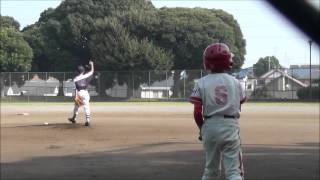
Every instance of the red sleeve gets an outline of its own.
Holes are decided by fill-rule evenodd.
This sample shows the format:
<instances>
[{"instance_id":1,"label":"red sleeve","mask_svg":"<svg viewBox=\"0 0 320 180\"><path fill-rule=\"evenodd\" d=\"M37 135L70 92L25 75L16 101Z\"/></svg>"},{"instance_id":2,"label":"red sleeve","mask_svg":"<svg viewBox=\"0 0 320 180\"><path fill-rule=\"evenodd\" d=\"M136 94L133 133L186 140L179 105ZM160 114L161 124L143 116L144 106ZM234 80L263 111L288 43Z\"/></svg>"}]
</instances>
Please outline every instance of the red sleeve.
<instances>
[{"instance_id":1,"label":"red sleeve","mask_svg":"<svg viewBox=\"0 0 320 180\"><path fill-rule=\"evenodd\" d=\"M203 124L202 108L202 104L200 103L194 103L194 119L199 129L201 129L201 128Z\"/></svg>"},{"instance_id":2,"label":"red sleeve","mask_svg":"<svg viewBox=\"0 0 320 180\"><path fill-rule=\"evenodd\" d=\"M192 96L189 98L189 102L193 104L202 104L202 102L201 98Z\"/></svg>"}]
</instances>

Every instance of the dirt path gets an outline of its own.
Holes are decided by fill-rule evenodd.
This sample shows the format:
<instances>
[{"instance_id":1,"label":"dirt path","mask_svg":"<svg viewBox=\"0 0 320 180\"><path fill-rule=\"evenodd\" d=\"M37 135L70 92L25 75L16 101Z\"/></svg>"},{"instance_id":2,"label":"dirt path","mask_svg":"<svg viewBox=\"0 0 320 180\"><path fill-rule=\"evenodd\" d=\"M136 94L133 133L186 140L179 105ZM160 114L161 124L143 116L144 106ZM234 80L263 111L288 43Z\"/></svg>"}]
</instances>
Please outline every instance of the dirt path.
<instances>
[{"instance_id":1,"label":"dirt path","mask_svg":"<svg viewBox=\"0 0 320 180\"><path fill-rule=\"evenodd\" d=\"M154 105L118 105L110 106L92 105L92 126L88 128L83 126L83 112L80 113L79 122L75 125L69 124L66 120L72 109L72 105L66 104L64 105L36 106L24 106L10 105L1 107L1 179L72 179L144 180L189 180L200 179L204 161L202 146L197 139L198 132L192 117L192 108L190 104ZM243 145L246 175L246 179L315 179L319 179L319 114L317 105L274 106L270 105L264 106L249 103L243 107L241 119L241 133ZM25 112L30 114L26 115L16 115ZM43 124L48 121L48 125Z\"/></svg>"}]
</instances>

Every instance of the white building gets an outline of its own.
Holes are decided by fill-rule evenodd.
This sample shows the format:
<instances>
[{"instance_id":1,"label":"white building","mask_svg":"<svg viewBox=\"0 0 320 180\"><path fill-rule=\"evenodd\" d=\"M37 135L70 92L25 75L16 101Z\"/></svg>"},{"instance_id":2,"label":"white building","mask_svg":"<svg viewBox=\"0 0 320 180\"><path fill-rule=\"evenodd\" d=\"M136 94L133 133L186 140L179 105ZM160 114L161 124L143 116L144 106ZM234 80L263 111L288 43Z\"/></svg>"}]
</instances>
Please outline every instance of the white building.
<instances>
[{"instance_id":1,"label":"white building","mask_svg":"<svg viewBox=\"0 0 320 180\"><path fill-rule=\"evenodd\" d=\"M164 98L171 97L173 93L171 89L171 87L157 87L151 86L153 87L144 86L140 86L141 90L141 98L154 98L159 99Z\"/></svg>"}]
</instances>

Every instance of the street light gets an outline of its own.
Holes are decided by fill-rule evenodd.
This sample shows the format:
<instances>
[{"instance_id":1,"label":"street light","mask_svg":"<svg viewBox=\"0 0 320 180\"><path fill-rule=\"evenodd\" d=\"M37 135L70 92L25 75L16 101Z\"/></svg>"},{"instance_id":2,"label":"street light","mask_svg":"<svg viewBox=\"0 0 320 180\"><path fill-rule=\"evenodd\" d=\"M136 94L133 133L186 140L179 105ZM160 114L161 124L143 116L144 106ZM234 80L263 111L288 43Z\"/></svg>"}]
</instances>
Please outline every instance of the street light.
<instances>
[{"instance_id":1,"label":"street light","mask_svg":"<svg viewBox=\"0 0 320 180\"><path fill-rule=\"evenodd\" d=\"M312 91L311 86L312 88L311 74L311 67L312 69L311 64L311 52L312 42L314 41L310 40L308 42L310 46L310 57L309 55L310 58L309 69L310 67L309 72L309 83L310 81L309 88L309 97L311 100L312 96Z\"/></svg>"}]
</instances>

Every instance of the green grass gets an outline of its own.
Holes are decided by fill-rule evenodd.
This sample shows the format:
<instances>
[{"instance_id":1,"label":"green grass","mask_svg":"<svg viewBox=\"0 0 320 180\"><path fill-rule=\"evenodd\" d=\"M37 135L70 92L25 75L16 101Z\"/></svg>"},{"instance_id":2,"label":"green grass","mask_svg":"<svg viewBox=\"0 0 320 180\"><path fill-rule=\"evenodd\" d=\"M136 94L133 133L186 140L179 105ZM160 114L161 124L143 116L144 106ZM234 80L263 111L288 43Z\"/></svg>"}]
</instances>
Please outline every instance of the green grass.
<instances>
[{"instance_id":1,"label":"green grass","mask_svg":"<svg viewBox=\"0 0 320 180\"><path fill-rule=\"evenodd\" d=\"M90 102L91 105L98 106L133 106L138 105L145 106L152 105L167 106L172 105L170 106L183 105L192 105L188 102ZM0 106L38 106L43 105L48 106L65 105L69 105L74 103L72 102L5 102L0 104L2 105Z\"/></svg>"},{"instance_id":2,"label":"green grass","mask_svg":"<svg viewBox=\"0 0 320 180\"><path fill-rule=\"evenodd\" d=\"M100 106L104 106L107 105L105 106L122 105L120 106L127 105L127 106L138 105L144 106L151 105L158 105L162 106L173 105L187 105L191 103L188 102L95 102L92 104Z\"/></svg>"},{"instance_id":3,"label":"green grass","mask_svg":"<svg viewBox=\"0 0 320 180\"><path fill-rule=\"evenodd\" d=\"M184 102L178 101L180 102L90 102L91 105L98 106L144 106L153 105L166 106L177 106L192 105L188 102ZM246 105L250 106L254 105L255 106L284 106L308 106L313 105L311 106L319 105L319 103L317 102L247 102L243 105L246 106ZM1 102L1 106L49 106L66 105L70 105L74 103L72 102Z\"/></svg>"},{"instance_id":4,"label":"green grass","mask_svg":"<svg viewBox=\"0 0 320 180\"><path fill-rule=\"evenodd\" d=\"M314 105L319 105L319 103L317 102L296 102L298 101L292 102L260 102L256 101L254 102L247 102L244 104L250 105L267 106L276 106L274 105L279 106L300 106L309 105L307 106Z\"/></svg>"}]
</instances>

